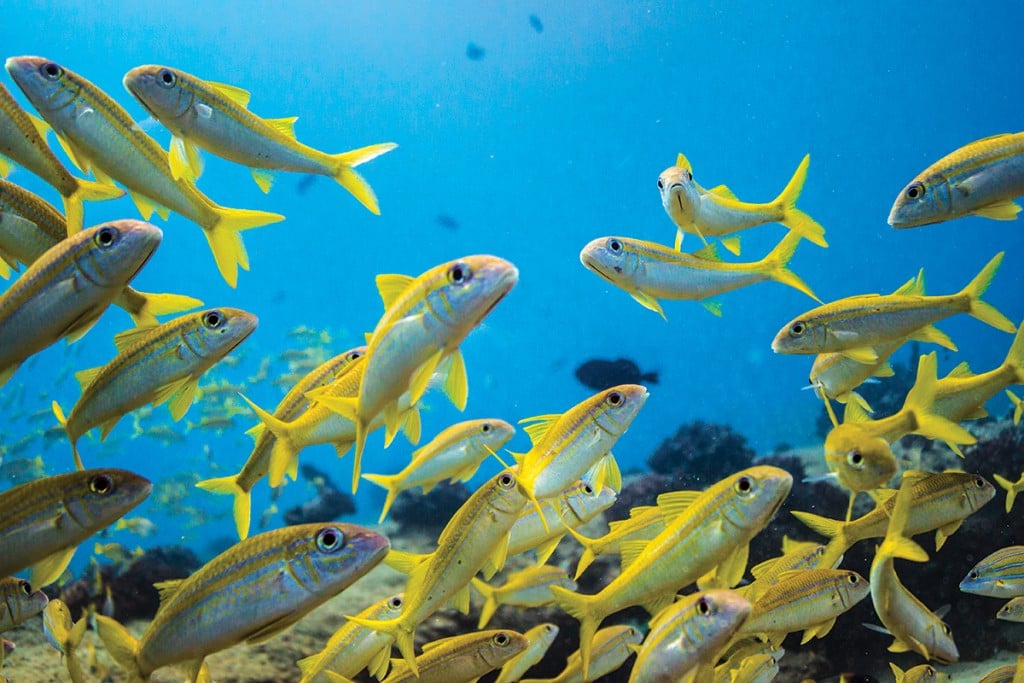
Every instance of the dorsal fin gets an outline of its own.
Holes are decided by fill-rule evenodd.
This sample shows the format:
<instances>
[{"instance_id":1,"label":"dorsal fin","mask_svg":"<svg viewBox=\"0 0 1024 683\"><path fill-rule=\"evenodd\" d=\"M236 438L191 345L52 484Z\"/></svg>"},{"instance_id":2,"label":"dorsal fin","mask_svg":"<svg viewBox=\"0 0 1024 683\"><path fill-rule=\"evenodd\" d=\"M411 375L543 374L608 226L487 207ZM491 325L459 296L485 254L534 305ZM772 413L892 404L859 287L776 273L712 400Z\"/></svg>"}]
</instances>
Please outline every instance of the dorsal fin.
<instances>
[{"instance_id":1,"label":"dorsal fin","mask_svg":"<svg viewBox=\"0 0 1024 683\"><path fill-rule=\"evenodd\" d=\"M713 188L708 191L709 193L717 196L734 200L738 200L735 195L726 185L722 184L717 186Z\"/></svg>"},{"instance_id":2,"label":"dorsal fin","mask_svg":"<svg viewBox=\"0 0 1024 683\"><path fill-rule=\"evenodd\" d=\"M415 278L406 275L396 274L381 274L376 277L376 284L385 309L388 310L413 282Z\"/></svg>"},{"instance_id":3,"label":"dorsal fin","mask_svg":"<svg viewBox=\"0 0 1024 683\"><path fill-rule=\"evenodd\" d=\"M680 152L677 157L676 166L688 170L692 172L692 168L690 163L686 157Z\"/></svg>"},{"instance_id":4,"label":"dorsal fin","mask_svg":"<svg viewBox=\"0 0 1024 683\"><path fill-rule=\"evenodd\" d=\"M624 571L640 556L647 545L649 541L639 540L624 540L620 542L621 570Z\"/></svg>"},{"instance_id":5,"label":"dorsal fin","mask_svg":"<svg viewBox=\"0 0 1024 683\"><path fill-rule=\"evenodd\" d=\"M948 373L947 378L960 378L969 377L973 374L967 361L963 361L954 368Z\"/></svg>"},{"instance_id":6,"label":"dorsal fin","mask_svg":"<svg viewBox=\"0 0 1024 683\"><path fill-rule=\"evenodd\" d=\"M697 491L676 491L661 494L657 498L657 505L661 512L667 523L681 514L688 508L701 493Z\"/></svg>"},{"instance_id":7,"label":"dorsal fin","mask_svg":"<svg viewBox=\"0 0 1024 683\"><path fill-rule=\"evenodd\" d=\"M844 424L861 423L870 421L870 417L859 403L855 401L848 401L844 413L843 420Z\"/></svg>"},{"instance_id":8,"label":"dorsal fin","mask_svg":"<svg viewBox=\"0 0 1024 683\"><path fill-rule=\"evenodd\" d=\"M690 253L690 255L707 261L720 262L721 258L720 254L718 251L716 243L708 243L702 248Z\"/></svg>"},{"instance_id":9,"label":"dorsal fin","mask_svg":"<svg viewBox=\"0 0 1024 683\"><path fill-rule=\"evenodd\" d=\"M292 117L288 117L273 119L263 119L263 122L280 134L290 139L295 140L294 124L298 119L297 115Z\"/></svg>"},{"instance_id":10,"label":"dorsal fin","mask_svg":"<svg viewBox=\"0 0 1024 683\"><path fill-rule=\"evenodd\" d=\"M239 87L223 83L210 81L206 81L207 85L241 107L246 108L251 98L251 94L247 91Z\"/></svg>"},{"instance_id":11,"label":"dorsal fin","mask_svg":"<svg viewBox=\"0 0 1024 683\"><path fill-rule=\"evenodd\" d=\"M105 366L100 366L76 372L74 375L79 384L82 391L84 392L88 386L92 383Z\"/></svg>"},{"instance_id":12,"label":"dorsal fin","mask_svg":"<svg viewBox=\"0 0 1024 683\"><path fill-rule=\"evenodd\" d=\"M532 423L525 426L524 428L533 445L536 445L544 436L550 428L563 415L559 414L546 414L525 418L519 421L519 424Z\"/></svg>"},{"instance_id":13,"label":"dorsal fin","mask_svg":"<svg viewBox=\"0 0 1024 683\"><path fill-rule=\"evenodd\" d=\"M123 353L136 344L144 339L151 331L154 326L144 326L126 330L115 335L114 340L115 345L119 353Z\"/></svg>"},{"instance_id":14,"label":"dorsal fin","mask_svg":"<svg viewBox=\"0 0 1024 683\"><path fill-rule=\"evenodd\" d=\"M158 591L161 608L166 603L170 601L176 593L185 579L173 579L154 583L153 585Z\"/></svg>"}]
</instances>

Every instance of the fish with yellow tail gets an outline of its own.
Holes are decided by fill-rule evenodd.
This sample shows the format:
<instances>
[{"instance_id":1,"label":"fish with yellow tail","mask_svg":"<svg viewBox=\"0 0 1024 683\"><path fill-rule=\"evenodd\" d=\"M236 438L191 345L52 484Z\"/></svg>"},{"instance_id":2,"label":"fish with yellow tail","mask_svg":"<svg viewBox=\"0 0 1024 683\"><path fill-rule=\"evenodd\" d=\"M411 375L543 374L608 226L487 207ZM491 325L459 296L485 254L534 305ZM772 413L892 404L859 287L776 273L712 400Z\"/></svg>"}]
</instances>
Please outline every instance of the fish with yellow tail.
<instances>
[{"instance_id":1,"label":"fish with yellow tail","mask_svg":"<svg viewBox=\"0 0 1024 683\"><path fill-rule=\"evenodd\" d=\"M5 86L0 85L0 153L39 177L57 190L62 196L70 234L80 231L83 227L84 212L83 201L105 201L123 196L124 192L117 187L73 177L50 150L45 140L48 129L46 123L24 111L17 103ZM0 159L0 176L6 177L11 169L5 160Z\"/></svg>"},{"instance_id":2,"label":"fish with yellow tail","mask_svg":"<svg viewBox=\"0 0 1024 683\"><path fill-rule=\"evenodd\" d=\"M492 586L479 579L474 577L471 584L485 599L478 624L478 629L484 628L501 605L508 605L521 608L546 606L555 603L550 591L550 586L557 585L574 591L577 587L576 582L568 577L565 571L558 567L545 565L537 566L533 565L525 568L509 576L506 582L501 586Z\"/></svg>"},{"instance_id":3,"label":"fish with yellow tail","mask_svg":"<svg viewBox=\"0 0 1024 683\"><path fill-rule=\"evenodd\" d=\"M696 581L712 570L717 570L729 586L738 583L746 568L749 541L770 521L788 494L792 485L792 476L784 470L769 466L756 466L731 475L715 483L706 490L676 502L676 509L667 511L672 518L663 532L648 542L636 541L622 544L622 569L619 575L596 595L582 595L556 587L551 588L557 603L580 622L580 637L584 676L588 675L592 640L597 628L606 617L630 606L641 605L653 616L672 602L678 590Z\"/></svg>"},{"instance_id":4,"label":"fish with yellow tail","mask_svg":"<svg viewBox=\"0 0 1024 683\"><path fill-rule=\"evenodd\" d=\"M587 674L587 662L581 659L581 650L577 650L568 656L564 670L554 677L549 679L523 679L520 683L573 683L596 680L621 668L625 662L637 649L644 636L637 628L626 625L608 626L597 632L593 639L593 659L589 664L591 674Z\"/></svg>"},{"instance_id":5,"label":"fish with yellow tail","mask_svg":"<svg viewBox=\"0 0 1024 683\"><path fill-rule=\"evenodd\" d=\"M251 508L250 492L259 480L269 473L271 454L277 438L272 431L266 429L262 422L249 431L256 440L252 451L242 468L236 475L197 482L196 487L218 494L229 494L234 496L233 514L239 539L243 540L249 535ZM308 410L310 403L307 392L324 386L338 378L347 367L365 354L365 346L360 346L346 351L329 359L307 374L290 389L274 410L273 416L283 422L289 422L297 418Z\"/></svg>"},{"instance_id":6,"label":"fish with yellow tail","mask_svg":"<svg viewBox=\"0 0 1024 683\"><path fill-rule=\"evenodd\" d=\"M876 550L870 572L870 593L875 610L884 627L866 626L893 636L894 640L888 648L890 652L914 652L926 659L948 664L958 661L959 654L950 628L903 585L895 571L894 560L898 558L919 562L928 562L928 554L906 534L911 508L915 505L913 490L916 477L905 478L896 494L891 517L883 542Z\"/></svg>"},{"instance_id":7,"label":"fish with yellow tail","mask_svg":"<svg viewBox=\"0 0 1024 683\"><path fill-rule=\"evenodd\" d=\"M127 471L114 469L96 469L52 476L30 482L0 493L0 576L11 575L31 567L30 582L36 586L45 586L57 580L69 563L78 545L95 533L113 523L145 500L152 490L152 484L146 479Z\"/></svg>"},{"instance_id":8,"label":"fish with yellow tail","mask_svg":"<svg viewBox=\"0 0 1024 683\"><path fill-rule=\"evenodd\" d=\"M63 338L75 341L88 332L114 299L150 258L161 242L162 232L151 224L130 220L123 220L104 224L79 232L51 248L31 265L0 297L0 386L7 382L24 360Z\"/></svg>"},{"instance_id":9,"label":"fish with yellow tail","mask_svg":"<svg viewBox=\"0 0 1024 683\"><path fill-rule=\"evenodd\" d=\"M408 391L411 405L417 404L439 368L447 375L442 389L460 411L464 408L469 394L465 368L459 345L508 293L518 281L518 269L508 261L491 255L471 255L433 267L416 278L402 275L379 275L376 282L386 311L369 337L365 371L357 397L336 402L332 407L355 424L355 458L352 490L357 490L362 455L371 422L380 414L384 417L387 444L397 432L402 420L398 399Z\"/></svg>"},{"instance_id":10,"label":"fish with yellow tail","mask_svg":"<svg viewBox=\"0 0 1024 683\"><path fill-rule=\"evenodd\" d=\"M1005 511L1008 515L1013 507L1016 497L1024 488L1024 473L1022 473L1017 482L1012 482L998 474L993 474L993 477L999 486L1006 491Z\"/></svg>"},{"instance_id":11,"label":"fish with yellow tail","mask_svg":"<svg viewBox=\"0 0 1024 683\"><path fill-rule=\"evenodd\" d=\"M234 162L250 167L254 178L262 191L269 192L273 179L270 170L281 170L332 177L375 215L380 213L375 194L367 182L355 171L356 167L396 148L396 143L381 143L338 154L327 154L296 141L293 126L297 118L263 119L248 110L250 93L238 87L203 80L178 69L157 65L143 65L130 70L123 79L125 87L153 116L172 132L173 136L169 152L169 164L174 177L195 181L202 172L202 162L197 146Z\"/></svg>"},{"instance_id":12,"label":"fish with yellow tail","mask_svg":"<svg viewBox=\"0 0 1024 683\"><path fill-rule=\"evenodd\" d=\"M43 630L48 642L61 653L72 683L85 683L84 673L75 651L82 641L88 626L88 618L85 614L76 622L72 623L70 612L66 604L57 598L49 602L43 611Z\"/></svg>"},{"instance_id":13,"label":"fish with yellow tail","mask_svg":"<svg viewBox=\"0 0 1024 683\"><path fill-rule=\"evenodd\" d=\"M133 681L148 681L155 670L177 664L186 667L190 681L210 680L204 657L242 642L260 642L277 635L360 578L381 561L390 547L386 537L356 525L337 523L295 525L250 537L220 554L186 579L156 583L161 595L161 607L138 641L118 622L104 616L96 616L97 631L111 656Z\"/></svg>"},{"instance_id":14,"label":"fish with yellow tail","mask_svg":"<svg viewBox=\"0 0 1024 683\"><path fill-rule=\"evenodd\" d=\"M499 569L504 565L510 529L527 504L528 498L513 472L504 471L483 485L454 514L439 536L436 551L418 556L400 554L409 577L404 593L405 602L401 616L385 620L348 617L350 621L393 637L400 653L415 675L418 671L414 650L414 637L417 626L450 601L463 612L468 613L470 598L469 587L472 579L489 559Z\"/></svg>"},{"instance_id":15,"label":"fish with yellow tail","mask_svg":"<svg viewBox=\"0 0 1024 683\"><path fill-rule=\"evenodd\" d=\"M899 339L908 339L948 345L948 337L934 327L934 323L959 313L966 313L999 330L1014 334L1016 327L1003 314L980 298L988 288L1005 254L999 251L982 269L975 278L957 294L938 296L897 294L887 295L862 295L844 298L808 311L789 322L778 332L772 343L772 350L781 354L814 354L838 352L858 362L875 363L879 356L872 347Z\"/></svg>"},{"instance_id":16,"label":"fish with yellow tail","mask_svg":"<svg viewBox=\"0 0 1024 683\"><path fill-rule=\"evenodd\" d=\"M529 643L523 634L508 630L491 630L448 637L423 645L423 654L417 657L415 670L401 660L395 660L392 671L381 683L472 683L482 676L496 669L526 649Z\"/></svg>"},{"instance_id":17,"label":"fish with yellow tail","mask_svg":"<svg viewBox=\"0 0 1024 683\"><path fill-rule=\"evenodd\" d=\"M220 308L190 314L155 327L136 328L114 336L119 354L106 365L75 373L82 388L82 396L66 419L56 400L53 405L55 413L70 438L78 469L84 469L76 446L78 439L92 428L101 426L101 439L105 438L124 415L146 404L159 405L167 401L173 420L180 420L192 404L200 376L239 345L256 329L258 318L240 309Z\"/></svg>"},{"instance_id":18,"label":"fish with yellow tail","mask_svg":"<svg viewBox=\"0 0 1024 683\"><path fill-rule=\"evenodd\" d=\"M48 603L48 597L40 590L34 590L30 582L14 577L0 578L0 632L11 630L20 624L41 613Z\"/></svg>"},{"instance_id":19,"label":"fish with yellow tail","mask_svg":"<svg viewBox=\"0 0 1024 683\"><path fill-rule=\"evenodd\" d=\"M641 305L665 318L659 299L698 301L713 314L721 316L721 305L707 298L767 280L773 280L794 288L815 300L820 301L810 288L788 267L801 238L791 231L763 260L747 263L727 263L720 261L715 250L707 248L692 254L683 253L652 242L622 237L602 237L588 243L581 252L580 259L584 266L615 286L625 291Z\"/></svg>"},{"instance_id":20,"label":"fish with yellow tail","mask_svg":"<svg viewBox=\"0 0 1024 683\"><path fill-rule=\"evenodd\" d=\"M804 157L786 187L774 201L767 203L755 203L741 202L724 184L707 191L695 181L690 163L683 154L678 154L676 165L663 171L657 180L663 207L677 227L675 249L679 251L685 233L695 234L706 243L706 238L712 236L723 238L723 245L731 252L738 255L740 251L740 237L726 238L731 234L767 223L782 223L794 233L822 247L829 246L824 238L824 228L795 206L805 183L810 155Z\"/></svg>"},{"instance_id":21,"label":"fish with yellow tail","mask_svg":"<svg viewBox=\"0 0 1024 683\"><path fill-rule=\"evenodd\" d=\"M888 222L893 228L908 228L937 223L970 215L977 215L996 220L1015 220L1022 207L1012 200L1024 194L1024 133L994 135L972 142L943 157L916 176L899 194L890 211Z\"/></svg>"},{"instance_id":22,"label":"fish with yellow tail","mask_svg":"<svg viewBox=\"0 0 1024 683\"><path fill-rule=\"evenodd\" d=\"M780 649L772 648L766 644L755 643L752 648L746 648L729 657L725 662L715 667L713 683L768 683L775 679L780 670L779 661L786 651ZM753 647L757 649L750 652Z\"/></svg>"},{"instance_id":23,"label":"fish with yellow tail","mask_svg":"<svg viewBox=\"0 0 1024 683\"><path fill-rule=\"evenodd\" d=\"M495 683L515 683L524 677L528 670L541 661L556 639L560 629L557 625L550 623L542 623L530 629L523 634L529 643L525 650L504 664Z\"/></svg>"},{"instance_id":24,"label":"fish with yellow tail","mask_svg":"<svg viewBox=\"0 0 1024 683\"><path fill-rule=\"evenodd\" d=\"M748 601L732 591L715 589L688 595L662 610L651 622L651 629L640 648L629 678L630 683L675 683L682 680L709 680L720 652L750 615L752 606Z\"/></svg>"},{"instance_id":25,"label":"fish with yellow tail","mask_svg":"<svg viewBox=\"0 0 1024 683\"><path fill-rule=\"evenodd\" d=\"M284 220L280 214L222 207L216 204L197 189L194 184L172 177L166 152L132 120L129 114L112 99L89 81L56 63L40 57L11 57L6 62L7 71L43 117L55 130L62 145L76 165L83 170L91 169L99 181L113 186L114 179L124 184L143 217L147 219L155 212L165 218L171 210L200 225L208 241L222 277L232 287L237 286L237 268L248 270L249 260L240 236L241 231Z\"/></svg>"},{"instance_id":26,"label":"fish with yellow tail","mask_svg":"<svg viewBox=\"0 0 1024 683\"><path fill-rule=\"evenodd\" d=\"M446 480L467 482L473 477L483 460L506 444L515 435L515 427L501 419L491 418L465 421L449 426L427 444L414 451L410 463L398 473L391 475L363 474L362 478L388 490L378 522L383 522L394 500L400 492L420 486L424 493L428 493L439 483Z\"/></svg>"},{"instance_id":27,"label":"fish with yellow tail","mask_svg":"<svg viewBox=\"0 0 1024 683\"><path fill-rule=\"evenodd\" d=\"M752 602L757 600L771 587L778 583L784 575L794 571L825 568L835 569L835 566L823 567L822 563L826 550L825 546L812 542L794 542L784 535L782 547L783 555L768 559L752 567L750 571L755 580L734 590Z\"/></svg>"},{"instance_id":28,"label":"fish with yellow tail","mask_svg":"<svg viewBox=\"0 0 1024 683\"><path fill-rule=\"evenodd\" d=\"M895 683L952 683L953 679L951 675L937 670L929 664L925 664L919 665L905 671L901 670L896 664L890 663L890 668L895 678Z\"/></svg>"}]
</instances>

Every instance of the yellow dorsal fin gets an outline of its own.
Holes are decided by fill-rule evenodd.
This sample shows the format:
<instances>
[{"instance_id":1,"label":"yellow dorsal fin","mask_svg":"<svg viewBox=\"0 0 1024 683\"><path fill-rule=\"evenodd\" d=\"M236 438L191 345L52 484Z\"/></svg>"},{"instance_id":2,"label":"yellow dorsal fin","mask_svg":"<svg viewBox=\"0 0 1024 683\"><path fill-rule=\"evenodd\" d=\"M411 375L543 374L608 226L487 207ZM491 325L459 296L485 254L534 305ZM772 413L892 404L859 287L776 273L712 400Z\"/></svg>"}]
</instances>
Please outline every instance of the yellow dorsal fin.
<instances>
[{"instance_id":1,"label":"yellow dorsal fin","mask_svg":"<svg viewBox=\"0 0 1024 683\"><path fill-rule=\"evenodd\" d=\"M718 251L716 243L709 243L700 249L691 253L690 255L699 258L709 261L720 262L721 260L720 254Z\"/></svg>"},{"instance_id":2,"label":"yellow dorsal fin","mask_svg":"<svg viewBox=\"0 0 1024 683\"><path fill-rule=\"evenodd\" d=\"M624 571L640 556L647 545L649 541L637 540L625 540L620 542L621 570Z\"/></svg>"},{"instance_id":3,"label":"yellow dorsal fin","mask_svg":"<svg viewBox=\"0 0 1024 683\"><path fill-rule=\"evenodd\" d=\"M915 295L924 295L924 271L922 267L916 277L912 278L905 283L893 292L894 295L900 295L904 296Z\"/></svg>"},{"instance_id":4,"label":"yellow dorsal fin","mask_svg":"<svg viewBox=\"0 0 1024 683\"><path fill-rule=\"evenodd\" d=\"M251 94L247 91L239 87L223 83L210 81L206 81L207 85L218 92L222 95L241 107L246 108L251 98Z\"/></svg>"},{"instance_id":5,"label":"yellow dorsal fin","mask_svg":"<svg viewBox=\"0 0 1024 683\"><path fill-rule=\"evenodd\" d=\"M882 378L894 376L894 371L891 365L887 362L880 365L877 370L873 373L873 377Z\"/></svg>"},{"instance_id":6,"label":"yellow dorsal fin","mask_svg":"<svg viewBox=\"0 0 1024 683\"><path fill-rule=\"evenodd\" d=\"M967 361L963 361L951 370L947 376L949 378L962 377L969 377L973 374Z\"/></svg>"},{"instance_id":7,"label":"yellow dorsal fin","mask_svg":"<svg viewBox=\"0 0 1024 683\"><path fill-rule=\"evenodd\" d=\"M173 598L184 581L184 579L173 579L159 582L152 585L157 589L159 595L160 605L162 606Z\"/></svg>"},{"instance_id":8,"label":"yellow dorsal fin","mask_svg":"<svg viewBox=\"0 0 1024 683\"><path fill-rule=\"evenodd\" d=\"M414 282L415 278L406 275L396 274L381 274L376 277L376 284L385 309L388 310L407 288Z\"/></svg>"},{"instance_id":9,"label":"yellow dorsal fin","mask_svg":"<svg viewBox=\"0 0 1024 683\"><path fill-rule=\"evenodd\" d=\"M753 566L750 571L752 576L757 579L769 572L774 565L782 558L780 557L775 557L763 561L758 564Z\"/></svg>"},{"instance_id":10,"label":"yellow dorsal fin","mask_svg":"<svg viewBox=\"0 0 1024 683\"><path fill-rule=\"evenodd\" d=\"M709 193L717 196L733 200L737 200L737 197L735 195L726 185L722 184L715 187L709 190Z\"/></svg>"},{"instance_id":11,"label":"yellow dorsal fin","mask_svg":"<svg viewBox=\"0 0 1024 683\"><path fill-rule=\"evenodd\" d=\"M93 382L96 377L102 370L104 366L100 366L76 372L74 375L79 384L82 391L84 392L87 387Z\"/></svg>"},{"instance_id":12,"label":"yellow dorsal fin","mask_svg":"<svg viewBox=\"0 0 1024 683\"><path fill-rule=\"evenodd\" d=\"M694 501L701 493L697 491L676 491L660 494L657 499L657 505L667 523L682 514Z\"/></svg>"},{"instance_id":13,"label":"yellow dorsal fin","mask_svg":"<svg viewBox=\"0 0 1024 683\"><path fill-rule=\"evenodd\" d=\"M288 117L273 119L263 119L263 122L279 133L290 139L295 140L294 124L298 119L297 115L292 117Z\"/></svg>"},{"instance_id":14,"label":"yellow dorsal fin","mask_svg":"<svg viewBox=\"0 0 1024 683\"><path fill-rule=\"evenodd\" d=\"M145 339L149 334L153 327L138 327L126 330L115 335L114 340L115 345L119 353L123 353Z\"/></svg>"},{"instance_id":15,"label":"yellow dorsal fin","mask_svg":"<svg viewBox=\"0 0 1024 683\"><path fill-rule=\"evenodd\" d=\"M683 168L692 172L692 168L690 163L683 153L679 153L677 157L676 164L677 167Z\"/></svg>"},{"instance_id":16,"label":"yellow dorsal fin","mask_svg":"<svg viewBox=\"0 0 1024 683\"><path fill-rule=\"evenodd\" d=\"M524 428L533 445L537 445L553 424L563 416L560 414L545 414L526 418L520 420L518 424L531 423L524 427Z\"/></svg>"},{"instance_id":17,"label":"yellow dorsal fin","mask_svg":"<svg viewBox=\"0 0 1024 683\"><path fill-rule=\"evenodd\" d=\"M858 401L848 401L845 408L843 419L844 423L862 423L870 421L870 418Z\"/></svg>"}]
</instances>

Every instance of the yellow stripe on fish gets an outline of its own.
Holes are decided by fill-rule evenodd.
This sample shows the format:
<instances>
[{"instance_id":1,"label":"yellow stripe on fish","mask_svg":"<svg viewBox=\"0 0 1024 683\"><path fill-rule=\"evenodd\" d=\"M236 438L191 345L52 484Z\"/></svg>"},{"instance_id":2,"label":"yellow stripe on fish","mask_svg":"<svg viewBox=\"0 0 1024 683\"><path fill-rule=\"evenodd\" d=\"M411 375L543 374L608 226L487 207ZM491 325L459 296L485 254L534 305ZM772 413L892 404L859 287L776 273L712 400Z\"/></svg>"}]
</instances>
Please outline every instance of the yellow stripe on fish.
<instances>
[{"instance_id":1,"label":"yellow stripe on fish","mask_svg":"<svg viewBox=\"0 0 1024 683\"><path fill-rule=\"evenodd\" d=\"M469 683L497 668L525 650L530 642L521 634L508 630L492 630L453 636L428 643L423 646L423 654L416 657L415 668L397 659L391 672L381 683Z\"/></svg>"},{"instance_id":2,"label":"yellow stripe on fish","mask_svg":"<svg viewBox=\"0 0 1024 683\"><path fill-rule=\"evenodd\" d=\"M1024 546L1016 545L1000 549L986 556L973 567L959 585L961 591L974 594L997 598L1012 598L1024 595Z\"/></svg>"},{"instance_id":3,"label":"yellow stripe on fish","mask_svg":"<svg viewBox=\"0 0 1024 683\"><path fill-rule=\"evenodd\" d=\"M592 675L587 675L588 663L581 660L581 649L569 655L564 670L554 678L543 681L536 679L523 679L520 683L563 683L575 681L587 681L594 680L618 670L634 652L643 638L643 634L636 628L624 624L603 628L594 635L592 647L593 661L588 664Z\"/></svg>"},{"instance_id":4,"label":"yellow stripe on fish","mask_svg":"<svg viewBox=\"0 0 1024 683\"><path fill-rule=\"evenodd\" d=\"M527 567L509 576L503 585L494 587L477 578L472 579L471 584L485 599L478 624L478 629L484 628L501 605L509 605L522 608L529 607L539 607L555 603L550 591L550 586L557 585L575 591L577 586L575 581L569 578L565 570L558 567L542 565Z\"/></svg>"},{"instance_id":5,"label":"yellow stripe on fish","mask_svg":"<svg viewBox=\"0 0 1024 683\"><path fill-rule=\"evenodd\" d=\"M518 655L505 663L495 683L515 683L521 679L529 669L541 661L557 637L560 628L556 625L551 623L542 623L530 629L523 634L529 643L526 649Z\"/></svg>"},{"instance_id":6,"label":"yellow stripe on fish","mask_svg":"<svg viewBox=\"0 0 1024 683\"><path fill-rule=\"evenodd\" d=\"M66 604L58 598L49 602L43 611L43 630L48 642L60 651L66 665L72 683L85 683L84 673L75 651L80 644L86 632L89 620L87 615L83 614L81 618L73 624L69 610Z\"/></svg>"}]
</instances>

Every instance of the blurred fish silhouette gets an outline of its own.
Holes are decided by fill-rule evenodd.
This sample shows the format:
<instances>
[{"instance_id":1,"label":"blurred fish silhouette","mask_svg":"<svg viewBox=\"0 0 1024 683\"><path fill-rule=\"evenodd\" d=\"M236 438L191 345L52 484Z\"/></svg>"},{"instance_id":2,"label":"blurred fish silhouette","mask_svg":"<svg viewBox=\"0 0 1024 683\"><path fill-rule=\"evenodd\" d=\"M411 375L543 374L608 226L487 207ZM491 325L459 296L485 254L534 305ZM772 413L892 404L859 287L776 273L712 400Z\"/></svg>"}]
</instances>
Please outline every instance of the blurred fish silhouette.
<instances>
[{"instance_id":1,"label":"blurred fish silhouette","mask_svg":"<svg viewBox=\"0 0 1024 683\"><path fill-rule=\"evenodd\" d=\"M542 33L544 29L543 25L540 19L535 15L531 14L529 17L529 23L532 28L538 33Z\"/></svg>"},{"instance_id":2,"label":"blurred fish silhouette","mask_svg":"<svg viewBox=\"0 0 1024 683\"><path fill-rule=\"evenodd\" d=\"M467 58L474 61L480 61L484 58L486 53L484 48L472 42L467 44L466 53Z\"/></svg>"},{"instance_id":3,"label":"blurred fish silhouette","mask_svg":"<svg viewBox=\"0 0 1024 683\"><path fill-rule=\"evenodd\" d=\"M460 227L458 220L452 216L447 214L441 213L436 216L436 222L441 226L449 230L454 231Z\"/></svg>"},{"instance_id":4,"label":"blurred fish silhouette","mask_svg":"<svg viewBox=\"0 0 1024 683\"><path fill-rule=\"evenodd\" d=\"M658 383L658 372L642 372L635 362L626 358L620 358L616 360L590 359L576 368L575 375L582 384L594 390L600 390L620 384L631 384Z\"/></svg>"},{"instance_id":5,"label":"blurred fish silhouette","mask_svg":"<svg viewBox=\"0 0 1024 683\"><path fill-rule=\"evenodd\" d=\"M296 185L296 189L298 194L302 195L306 194L316 181L318 176L312 174L308 174L300 178Z\"/></svg>"}]
</instances>

